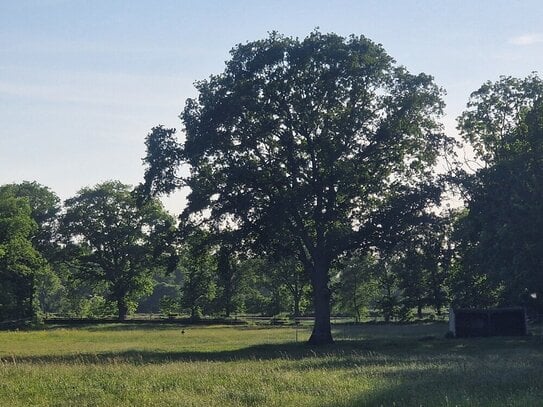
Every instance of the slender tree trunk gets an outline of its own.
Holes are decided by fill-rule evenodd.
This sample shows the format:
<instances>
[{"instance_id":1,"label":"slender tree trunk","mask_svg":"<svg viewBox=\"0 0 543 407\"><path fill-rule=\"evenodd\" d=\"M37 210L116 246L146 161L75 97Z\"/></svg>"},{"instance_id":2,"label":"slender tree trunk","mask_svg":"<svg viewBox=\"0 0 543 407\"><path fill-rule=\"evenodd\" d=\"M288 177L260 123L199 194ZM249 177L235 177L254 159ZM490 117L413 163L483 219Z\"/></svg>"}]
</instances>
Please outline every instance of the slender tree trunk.
<instances>
[{"instance_id":1,"label":"slender tree trunk","mask_svg":"<svg viewBox=\"0 0 543 407\"><path fill-rule=\"evenodd\" d=\"M296 321L298 317L299 319L300 313L300 295L299 293L295 293L294 296L293 301L294 299L294 317Z\"/></svg>"},{"instance_id":2,"label":"slender tree trunk","mask_svg":"<svg viewBox=\"0 0 543 407\"><path fill-rule=\"evenodd\" d=\"M231 307L232 299L232 292L231 287L229 282L226 288L225 286L226 295L225 296L225 317L229 319L231 312L232 305Z\"/></svg>"},{"instance_id":3,"label":"slender tree trunk","mask_svg":"<svg viewBox=\"0 0 543 407\"><path fill-rule=\"evenodd\" d=\"M361 321L361 317L360 308L358 304L357 297L358 286L358 282L355 275L354 279L353 294L353 305L355 312L355 322L358 323Z\"/></svg>"},{"instance_id":4,"label":"slender tree trunk","mask_svg":"<svg viewBox=\"0 0 543 407\"><path fill-rule=\"evenodd\" d=\"M359 308L356 308L355 322L358 323L362 322L361 321L361 314Z\"/></svg>"},{"instance_id":5,"label":"slender tree trunk","mask_svg":"<svg viewBox=\"0 0 543 407\"><path fill-rule=\"evenodd\" d=\"M419 304L417 306L417 315L419 319L422 319L422 306L423 305Z\"/></svg>"},{"instance_id":6,"label":"slender tree trunk","mask_svg":"<svg viewBox=\"0 0 543 407\"><path fill-rule=\"evenodd\" d=\"M121 321L125 321L128 311L128 305L127 305L124 297L122 297L117 300L118 312L118 319Z\"/></svg>"},{"instance_id":7,"label":"slender tree trunk","mask_svg":"<svg viewBox=\"0 0 543 407\"><path fill-rule=\"evenodd\" d=\"M315 317L313 330L308 342L311 345L319 345L330 344L334 343L331 332L330 303L331 294L328 286L329 274L329 266L324 260L320 259L315 262L314 269L311 276L313 291L313 298Z\"/></svg>"},{"instance_id":8,"label":"slender tree trunk","mask_svg":"<svg viewBox=\"0 0 543 407\"><path fill-rule=\"evenodd\" d=\"M194 306L192 307L191 308L191 316L190 318L193 322L196 318L196 307Z\"/></svg>"},{"instance_id":9,"label":"slender tree trunk","mask_svg":"<svg viewBox=\"0 0 543 407\"><path fill-rule=\"evenodd\" d=\"M21 309L23 314L23 318L36 318L37 314L38 305L36 302L37 299L35 295L35 279L33 274L31 274L26 282L26 292L24 296L24 305Z\"/></svg>"},{"instance_id":10,"label":"slender tree trunk","mask_svg":"<svg viewBox=\"0 0 543 407\"><path fill-rule=\"evenodd\" d=\"M225 317L228 318L229 318L231 314L230 305L228 304L225 309Z\"/></svg>"}]
</instances>

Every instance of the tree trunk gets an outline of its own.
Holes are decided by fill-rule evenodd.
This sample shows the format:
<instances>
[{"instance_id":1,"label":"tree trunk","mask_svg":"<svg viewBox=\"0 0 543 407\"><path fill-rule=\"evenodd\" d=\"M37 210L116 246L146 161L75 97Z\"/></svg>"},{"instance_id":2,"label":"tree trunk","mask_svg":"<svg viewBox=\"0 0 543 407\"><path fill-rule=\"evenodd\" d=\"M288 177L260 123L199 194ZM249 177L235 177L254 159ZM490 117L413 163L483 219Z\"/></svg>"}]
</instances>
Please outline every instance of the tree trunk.
<instances>
[{"instance_id":1,"label":"tree trunk","mask_svg":"<svg viewBox=\"0 0 543 407\"><path fill-rule=\"evenodd\" d=\"M314 269L311 275L311 279L313 291L313 298L315 317L313 330L308 342L311 345L319 345L330 344L334 343L331 332L330 309L330 302L331 294L328 285L329 275L328 277L329 267L325 261L316 261Z\"/></svg>"},{"instance_id":2,"label":"tree trunk","mask_svg":"<svg viewBox=\"0 0 543 407\"><path fill-rule=\"evenodd\" d=\"M225 317L228 318L229 318L231 314L230 307L228 304L225 309Z\"/></svg>"},{"instance_id":3,"label":"tree trunk","mask_svg":"<svg viewBox=\"0 0 543 407\"><path fill-rule=\"evenodd\" d=\"M231 307L232 299L232 294L230 285L229 283L227 287L225 287L226 294L225 292L225 317L228 318L230 317L231 311L232 305Z\"/></svg>"},{"instance_id":4,"label":"tree trunk","mask_svg":"<svg viewBox=\"0 0 543 407\"><path fill-rule=\"evenodd\" d=\"M118 319L121 321L125 321L128 311L128 307L124 298L122 297L117 300L118 312Z\"/></svg>"},{"instance_id":5,"label":"tree trunk","mask_svg":"<svg viewBox=\"0 0 543 407\"><path fill-rule=\"evenodd\" d=\"M297 292L296 294L295 292L293 300L294 304L294 310L293 316L296 322L300 315L300 296Z\"/></svg>"},{"instance_id":6,"label":"tree trunk","mask_svg":"<svg viewBox=\"0 0 543 407\"><path fill-rule=\"evenodd\" d=\"M361 321L361 317L360 308L358 304L357 300L358 282L355 275L354 279L353 290L353 305L355 312L355 322L358 323Z\"/></svg>"},{"instance_id":7,"label":"tree trunk","mask_svg":"<svg viewBox=\"0 0 543 407\"><path fill-rule=\"evenodd\" d=\"M359 309L358 307L354 310L356 310L355 321L356 323L360 323L361 321L361 314Z\"/></svg>"},{"instance_id":8,"label":"tree trunk","mask_svg":"<svg viewBox=\"0 0 543 407\"><path fill-rule=\"evenodd\" d=\"M417 306L417 313L418 319L422 319L422 306L423 305L419 304Z\"/></svg>"}]
</instances>

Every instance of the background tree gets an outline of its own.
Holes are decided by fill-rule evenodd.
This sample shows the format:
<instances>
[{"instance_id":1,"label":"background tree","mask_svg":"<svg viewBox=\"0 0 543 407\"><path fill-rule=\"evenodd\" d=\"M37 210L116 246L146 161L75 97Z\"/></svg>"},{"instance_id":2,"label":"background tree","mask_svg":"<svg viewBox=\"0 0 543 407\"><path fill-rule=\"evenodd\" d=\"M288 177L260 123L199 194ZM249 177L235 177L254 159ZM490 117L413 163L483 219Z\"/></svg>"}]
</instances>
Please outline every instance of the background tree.
<instances>
[{"instance_id":1,"label":"background tree","mask_svg":"<svg viewBox=\"0 0 543 407\"><path fill-rule=\"evenodd\" d=\"M31 209L31 217L37 223L37 228L32 235L32 242L34 246L49 262L54 262L58 252L57 237L59 216L61 208L60 199L51 189L36 182L23 181L22 183L16 183L0 186L0 190L19 198L26 198Z\"/></svg>"},{"instance_id":2,"label":"background tree","mask_svg":"<svg viewBox=\"0 0 543 407\"><path fill-rule=\"evenodd\" d=\"M397 259L392 256L379 258L375 266L379 291L380 293L375 302L375 307L380 312L383 317L385 322L389 322L396 317L401 317L401 291L399 287L399 279L398 274L395 269Z\"/></svg>"},{"instance_id":3,"label":"background tree","mask_svg":"<svg viewBox=\"0 0 543 407\"><path fill-rule=\"evenodd\" d=\"M34 283L40 310L47 313L59 310L64 287L59 272L61 254L61 248L58 244L58 226L61 207L59 198L51 189L36 182L23 181L22 183L16 183L0 186L0 190L19 198L26 198L31 210L30 216L37 225L30 238L33 246L47 262L47 267L43 267L40 273L35 274Z\"/></svg>"},{"instance_id":4,"label":"background tree","mask_svg":"<svg viewBox=\"0 0 543 407\"><path fill-rule=\"evenodd\" d=\"M240 309L250 314L271 315L277 313L270 309L277 307L271 306L273 296L268 277L265 259L255 256L245 256L240 258L237 268L242 276L242 283L238 291L240 298Z\"/></svg>"},{"instance_id":5,"label":"background tree","mask_svg":"<svg viewBox=\"0 0 543 407\"><path fill-rule=\"evenodd\" d=\"M290 257L268 261L269 270L267 272L270 277L270 281L279 288L284 287L288 294L290 302L292 305L290 310L293 318L299 318L301 315L301 309L304 297L308 293L309 279L305 269L301 263L296 258Z\"/></svg>"},{"instance_id":6,"label":"background tree","mask_svg":"<svg viewBox=\"0 0 543 407\"><path fill-rule=\"evenodd\" d=\"M141 299L138 304L137 313L163 313L164 307L162 307L161 302L168 301L172 304L166 308L174 309L173 304L175 302L177 308L180 308L181 302L181 289L183 276L178 266L173 272L164 273L160 270L154 271L152 278L154 282L153 292L147 297ZM168 298L168 300L161 301L164 298Z\"/></svg>"},{"instance_id":7,"label":"background tree","mask_svg":"<svg viewBox=\"0 0 543 407\"><path fill-rule=\"evenodd\" d=\"M457 276L477 276L482 288L493 294L494 302L503 304L526 305L531 301L529 294L536 292L540 298L543 291L541 273L543 262L543 220L542 216L543 188L543 81L534 74L525 79L505 77L494 83L488 82L472 94L467 111L459 118L459 127L465 139L472 142L484 166L472 175L464 178L468 212L459 225L458 236L461 241L462 261L458 264L463 270L457 270Z\"/></svg>"},{"instance_id":8,"label":"background tree","mask_svg":"<svg viewBox=\"0 0 543 407\"><path fill-rule=\"evenodd\" d=\"M90 188L84 188L74 197L65 202L66 212L62 221L62 228L66 243L76 247L79 251L78 262L80 276L86 280L106 283L110 299L116 303L120 320L125 320L131 302L152 288L151 273L158 268L175 266L176 258L172 246L174 222L157 200L150 200L142 206L136 205L136 198L129 186L116 181L109 181Z\"/></svg>"},{"instance_id":9,"label":"background tree","mask_svg":"<svg viewBox=\"0 0 543 407\"><path fill-rule=\"evenodd\" d=\"M543 81L535 73L523 79L506 76L501 76L497 82L487 81L476 91L471 94L466 109L458 119L458 128L463 139L473 147L477 158L481 160L484 165L489 166L507 157L514 147L514 139L520 123L524 120L525 115L533 106L535 101L540 100L543 93Z\"/></svg>"},{"instance_id":10,"label":"background tree","mask_svg":"<svg viewBox=\"0 0 543 407\"><path fill-rule=\"evenodd\" d=\"M35 282L36 276L45 269L46 263L32 244L31 239L38 227L31 216L31 209L27 198L18 198L8 189L1 188L0 193L0 320L15 320L31 318L36 315L35 292Z\"/></svg>"},{"instance_id":11,"label":"background tree","mask_svg":"<svg viewBox=\"0 0 543 407\"><path fill-rule=\"evenodd\" d=\"M334 287L336 301L335 302L336 309L342 313L348 313L354 316L357 323L362 321L363 316L369 311L370 306L375 304L378 298L379 287L376 277L376 259L369 253L364 255L355 255L342 259L335 268L337 272Z\"/></svg>"},{"instance_id":12,"label":"background tree","mask_svg":"<svg viewBox=\"0 0 543 407\"><path fill-rule=\"evenodd\" d=\"M217 254L217 285L216 304L217 308L220 312L224 313L225 317L230 317L231 313L238 312L242 309L243 297L243 292L245 285L245 276L243 273L243 269L239 267L239 260L233 245L222 242Z\"/></svg>"},{"instance_id":13,"label":"background tree","mask_svg":"<svg viewBox=\"0 0 543 407\"><path fill-rule=\"evenodd\" d=\"M217 268L217 259L210 251L209 247L206 242L206 232L200 231L186 240L182 253L179 266L182 274L182 286L181 290L182 306L189 310L191 319L196 320L200 318L204 313L209 313L212 307L212 303L215 298L216 292Z\"/></svg>"},{"instance_id":14,"label":"background tree","mask_svg":"<svg viewBox=\"0 0 543 407\"><path fill-rule=\"evenodd\" d=\"M181 148L172 135L154 129L147 141L148 147L146 181L143 189L150 193L170 192L179 182L173 169L181 162L188 162L192 174L184 182L190 188L189 203L183 215L187 224L201 222L203 217L218 225L230 222L256 240L271 241L286 233L292 237L297 256L308 272L312 286L315 321L310 343L331 343L329 271L331 263L341 254L353 249L368 248L383 237L400 238L405 225L419 222L429 204L439 202L440 189L433 173L433 165L450 141L443 136L436 119L442 111L441 91L427 74L411 75L404 67L398 67L380 46L363 37L348 37L314 32L302 41L272 33L268 39L235 46L223 73L197 83L198 99L188 99L183 115L187 140Z\"/></svg>"},{"instance_id":15,"label":"background tree","mask_svg":"<svg viewBox=\"0 0 543 407\"><path fill-rule=\"evenodd\" d=\"M426 306L433 307L438 316L447 303L446 280L450 266L450 255L448 247L448 224L450 220L446 214L442 216L435 216L428 222L415 228L407 239L399 246L396 259L393 268L398 277L398 287L402 293L402 306L407 310L416 308L418 319L422 318L422 309Z\"/></svg>"}]
</instances>

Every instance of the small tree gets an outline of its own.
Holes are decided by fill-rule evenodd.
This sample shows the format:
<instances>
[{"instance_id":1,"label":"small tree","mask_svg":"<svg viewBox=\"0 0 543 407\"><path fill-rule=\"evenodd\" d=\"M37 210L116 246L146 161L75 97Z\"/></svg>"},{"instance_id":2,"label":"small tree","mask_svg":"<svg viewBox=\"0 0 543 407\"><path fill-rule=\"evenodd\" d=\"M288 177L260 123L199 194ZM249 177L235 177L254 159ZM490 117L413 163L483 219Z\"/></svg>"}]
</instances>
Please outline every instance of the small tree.
<instances>
[{"instance_id":1,"label":"small tree","mask_svg":"<svg viewBox=\"0 0 543 407\"><path fill-rule=\"evenodd\" d=\"M301 316L301 306L310 284L309 277L303 265L295 258L290 257L290 258L281 259L274 265L272 273L275 281L286 288L292 301L292 315L295 319Z\"/></svg>"},{"instance_id":2,"label":"small tree","mask_svg":"<svg viewBox=\"0 0 543 407\"><path fill-rule=\"evenodd\" d=\"M180 304L176 297L168 296L166 295L161 297L159 301L160 311L163 314L165 314L170 317L178 312L179 312Z\"/></svg>"},{"instance_id":3,"label":"small tree","mask_svg":"<svg viewBox=\"0 0 543 407\"><path fill-rule=\"evenodd\" d=\"M439 316L443 308L446 304L447 300L445 281L449 270L450 256L447 244L449 236L447 236L448 224L451 220L446 216L435 216L425 224L413 229L412 233L396 249L396 254L393 264L393 269L398 278L398 286L402 293L402 306L408 310L416 307L418 317L422 318L422 307L431 305Z\"/></svg>"},{"instance_id":4,"label":"small tree","mask_svg":"<svg viewBox=\"0 0 543 407\"><path fill-rule=\"evenodd\" d=\"M209 309L216 294L216 273L217 267L216 258L210 253L208 248L205 243L205 233L201 232L192 236L185 242L186 244L182 251L181 259L179 265L182 275L182 286L181 291L182 305L190 310L190 315L191 319L196 320L200 318L205 311Z\"/></svg>"},{"instance_id":5,"label":"small tree","mask_svg":"<svg viewBox=\"0 0 543 407\"><path fill-rule=\"evenodd\" d=\"M334 286L336 294L336 307L342 312L347 312L355 316L356 323L361 322L363 316L368 310L369 306L377 300L379 289L378 282L376 278L376 262L373 256L369 255L356 255L349 258L342 259L335 268L337 272L336 278L336 282Z\"/></svg>"},{"instance_id":6,"label":"small tree","mask_svg":"<svg viewBox=\"0 0 543 407\"><path fill-rule=\"evenodd\" d=\"M224 313L225 317L230 317L231 313L241 310L243 299L243 291L245 283L245 277L235 250L233 246L228 244L223 243L216 254L217 258L217 280L216 306L219 311Z\"/></svg>"}]
</instances>

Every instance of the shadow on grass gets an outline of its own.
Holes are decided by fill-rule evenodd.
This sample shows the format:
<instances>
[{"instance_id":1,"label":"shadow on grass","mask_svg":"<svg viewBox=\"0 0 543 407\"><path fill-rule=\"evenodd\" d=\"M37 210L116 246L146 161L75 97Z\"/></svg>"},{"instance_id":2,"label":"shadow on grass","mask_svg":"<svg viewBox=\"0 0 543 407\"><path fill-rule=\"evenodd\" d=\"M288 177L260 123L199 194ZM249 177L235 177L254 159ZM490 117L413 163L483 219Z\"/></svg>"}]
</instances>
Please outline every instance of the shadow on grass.
<instances>
[{"instance_id":1,"label":"shadow on grass","mask_svg":"<svg viewBox=\"0 0 543 407\"><path fill-rule=\"evenodd\" d=\"M274 360L293 360L312 359L311 368L343 368L363 365L379 365L405 363L414 358L430 359L434 362L444 362L457 360L459 356L472 356L487 352L501 353L517 348L541 350L541 343L536 338L488 338L465 340L424 340L403 339L389 340L381 338L359 340L339 340L333 345L313 347L303 343L288 342L284 343L255 345L233 350L209 351L191 351L129 350L93 353L81 353L60 355L14 356L0 358L1 363L38 363L96 364L125 363L137 365L176 362L194 362L203 361L216 362Z\"/></svg>"},{"instance_id":2,"label":"shadow on grass","mask_svg":"<svg viewBox=\"0 0 543 407\"><path fill-rule=\"evenodd\" d=\"M540 379L542 372L543 354L528 363L524 363L522 359L507 358L494 360L480 364L478 358L463 359L435 358L402 365L401 360L389 360L383 365L373 364L374 367L381 367L375 387L361 392L353 397L330 403L319 404L320 407L388 406L539 406L543 397L543 383Z\"/></svg>"},{"instance_id":3,"label":"shadow on grass","mask_svg":"<svg viewBox=\"0 0 543 407\"><path fill-rule=\"evenodd\" d=\"M116 324L112 323L106 324L99 324L93 323L83 324L83 323L75 325L71 324L50 324L37 327L33 330L55 331L56 330L84 330L93 332L136 331L168 330L177 329L182 329L186 327L186 325L175 323L168 323L167 322L160 324L151 324L153 323L146 324L142 323L138 324L131 324L123 323Z\"/></svg>"},{"instance_id":4,"label":"shadow on grass","mask_svg":"<svg viewBox=\"0 0 543 407\"><path fill-rule=\"evenodd\" d=\"M51 324L31 327L27 329L28 331L39 330L53 331L58 330L85 330L93 332L137 331L183 330L188 329L198 329L209 328L214 329L227 328L233 330L255 330L278 329L294 329L294 326L260 325L245 325L241 324L235 325L223 325L219 324L209 325L202 324L198 325L175 322L165 321L160 323L140 323L136 324L124 323L118 323L98 324L94 323L64 324ZM306 329L309 328L305 326L298 329Z\"/></svg>"}]
</instances>

